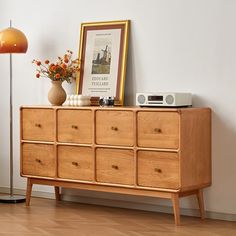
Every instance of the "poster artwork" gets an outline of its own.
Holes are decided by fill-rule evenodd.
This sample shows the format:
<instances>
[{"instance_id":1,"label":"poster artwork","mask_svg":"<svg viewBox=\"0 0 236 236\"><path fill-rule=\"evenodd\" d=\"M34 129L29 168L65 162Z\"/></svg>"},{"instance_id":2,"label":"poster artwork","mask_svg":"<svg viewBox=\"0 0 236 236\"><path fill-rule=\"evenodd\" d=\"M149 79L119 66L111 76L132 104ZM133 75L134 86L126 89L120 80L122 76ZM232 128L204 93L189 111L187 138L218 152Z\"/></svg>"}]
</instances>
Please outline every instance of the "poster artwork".
<instances>
[{"instance_id":1,"label":"poster artwork","mask_svg":"<svg viewBox=\"0 0 236 236\"><path fill-rule=\"evenodd\" d=\"M92 74L110 74L111 60L111 48L112 44L111 39L107 38L96 38L95 40L93 53L92 68Z\"/></svg>"}]
</instances>

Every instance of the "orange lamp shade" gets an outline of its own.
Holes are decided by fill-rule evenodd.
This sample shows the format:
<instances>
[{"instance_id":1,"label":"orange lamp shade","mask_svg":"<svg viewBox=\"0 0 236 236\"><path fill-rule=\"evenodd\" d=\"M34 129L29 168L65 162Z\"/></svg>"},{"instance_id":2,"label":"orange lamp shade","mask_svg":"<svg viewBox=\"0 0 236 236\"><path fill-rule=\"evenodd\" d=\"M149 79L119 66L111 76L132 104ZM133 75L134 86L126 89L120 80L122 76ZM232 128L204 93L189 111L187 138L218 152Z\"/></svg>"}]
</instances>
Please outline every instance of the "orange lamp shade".
<instances>
[{"instance_id":1,"label":"orange lamp shade","mask_svg":"<svg viewBox=\"0 0 236 236\"><path fill-rule=\"evenodd\" d=\"M27 51L28 47L28 42L26 37L24 34L24 33L17 29L12 27L10 27L0 32L0 53L24 53Z\"/></svg>"}]
</instances>

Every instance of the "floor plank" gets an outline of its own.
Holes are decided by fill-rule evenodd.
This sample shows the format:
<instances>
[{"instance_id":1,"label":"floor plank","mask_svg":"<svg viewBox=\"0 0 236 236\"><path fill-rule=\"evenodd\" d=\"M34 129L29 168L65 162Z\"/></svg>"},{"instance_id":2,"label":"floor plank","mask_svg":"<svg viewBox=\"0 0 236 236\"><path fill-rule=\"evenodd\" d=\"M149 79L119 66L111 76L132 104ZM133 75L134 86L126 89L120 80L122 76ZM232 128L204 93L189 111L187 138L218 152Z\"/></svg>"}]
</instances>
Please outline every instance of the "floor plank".
<instances>
[{"instance_id":1,"label":"floor plank","mask_svg":"<svg viewBox=\"0 0 236 236\"><path fill-rule=\"evenodd\" d=\"M32 198L30 207L26 207L24 203L12 204L0 204L0 235L11 236L15 235L24 236L51 236L55 235L60 236L111 236L162 236L190 236L194 235L201 236L231 236L236 235L236 222L231 222L216 220L202 220L196 217L189 217L181 216L181 226L175 226L173 215L167 214L134 210L116 208L74 203L61 201L60 203L54 200L38 198Z\"/></svg>"}]
</instances>

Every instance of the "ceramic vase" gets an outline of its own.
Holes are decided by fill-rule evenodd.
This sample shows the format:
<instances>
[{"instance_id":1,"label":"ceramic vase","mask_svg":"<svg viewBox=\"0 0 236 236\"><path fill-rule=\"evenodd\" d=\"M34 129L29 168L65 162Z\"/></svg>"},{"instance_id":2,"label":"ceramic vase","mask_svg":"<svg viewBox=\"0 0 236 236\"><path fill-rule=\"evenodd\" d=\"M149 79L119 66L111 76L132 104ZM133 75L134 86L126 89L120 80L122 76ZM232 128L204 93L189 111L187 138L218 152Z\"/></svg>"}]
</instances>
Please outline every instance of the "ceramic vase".
<instances>
[{"instance_id":1,"label":"ceramic vase","mask_svg":"<svg viewBox=\"0 0 236 236\"><path fill-rule=\"evenodd\" d=\"M50 90L49 89L48 98L49 102L54 106L60 106L65 102L66 98L66 93L63 87L62 86L62 81L50 81L52 82L52 86Z\"/></svg>"}]
</instances>

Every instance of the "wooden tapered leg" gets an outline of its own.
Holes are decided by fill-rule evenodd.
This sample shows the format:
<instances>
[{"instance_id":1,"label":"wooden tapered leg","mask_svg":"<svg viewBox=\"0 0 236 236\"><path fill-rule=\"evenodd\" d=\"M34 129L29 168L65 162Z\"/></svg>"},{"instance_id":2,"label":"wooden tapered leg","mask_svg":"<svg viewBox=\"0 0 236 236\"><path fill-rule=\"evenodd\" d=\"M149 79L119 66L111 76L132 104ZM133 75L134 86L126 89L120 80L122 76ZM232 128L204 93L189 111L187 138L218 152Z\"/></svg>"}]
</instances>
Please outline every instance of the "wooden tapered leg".
<instances>
[{"instance_id":1,"label":"wooden tapered leg","mask_svg":"<svg viewBox=\"0 0 236 236\"><path fill-rule=\"evenodd\" d=\"M32 189L33 184L32 183L30 178L27 178L27 183L26 198L26 206L29 206L30 205L30 201Z\"/></svg>"},{"instance_id":2,"label":"wooden tapered leg","mask_svg":"<svg viewBox=\"0 0 236 236\"><path fill-rule=\"evenodd\" d=\"M203 190L201 189L200 188L197 192L197 197L200 211L200 215L201 219L205 219L205 216L204 203Z\"/></svg>"},{"instance_id":3,"label":"wooden tapered leg","mask_svg":"<svg viewBox=\"0 0 236 236\"><path fill-rule=\"evenodd\" d=\"M180 217L179 202L179 197L178 193L173 193L172 196L172 200L173 208L174 212L175 222L176 225L180 225Z\"/></svg>"},{"instance_id":4,"label":"wooden tapered leg","mask_svg":"<svg viewBox=\"0 0 236 236\"><path fill-rule=\"evenodd\" d=\"M55 195L56 201L60 201L61 199L60 191L60 187L56 186L54 187L55 191Z\"/></svg>"}]
</instances>

